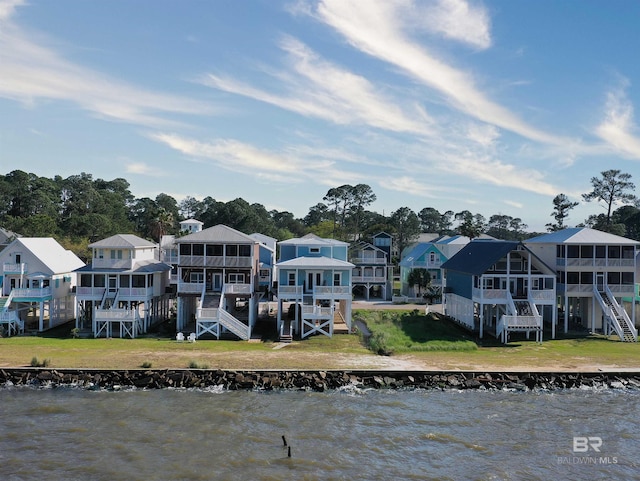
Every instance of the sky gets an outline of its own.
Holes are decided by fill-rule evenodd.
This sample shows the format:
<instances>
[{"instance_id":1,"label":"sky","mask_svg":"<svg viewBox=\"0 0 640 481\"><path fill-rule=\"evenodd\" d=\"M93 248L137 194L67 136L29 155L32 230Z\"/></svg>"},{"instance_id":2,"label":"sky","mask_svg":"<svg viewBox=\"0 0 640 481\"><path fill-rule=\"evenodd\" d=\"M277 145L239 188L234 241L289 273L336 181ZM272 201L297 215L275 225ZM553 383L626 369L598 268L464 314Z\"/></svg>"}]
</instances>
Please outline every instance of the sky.
<instances>
[{"instance_id":1,"label":"sky","mask_svg":"<svg viewBox=\"0 0 640 481\"><path fill-rule=\"evenodd\" d=\"M591 178L610 168L627 172L640 187L640 122L634 113L640 102L640 2L628 0L504 0L486 1L444 0L422 1L398 0L248 0L244 1L148 0L0 0L0 173L18 169L49 178L89 173L96 179L126 178L135 198L169 194L179 201L188 196L228 201L238 198L302 218L333 186L368 184L378 198L368 209L387 215L400 208L472 211L488 218L496 213L522 219L530 231L544 231L553 210L552 198L562 192L575 202L591 189ZM604 209L593 201L573 208L566 223L573 226Z\"/></svg>"}]
</instances>

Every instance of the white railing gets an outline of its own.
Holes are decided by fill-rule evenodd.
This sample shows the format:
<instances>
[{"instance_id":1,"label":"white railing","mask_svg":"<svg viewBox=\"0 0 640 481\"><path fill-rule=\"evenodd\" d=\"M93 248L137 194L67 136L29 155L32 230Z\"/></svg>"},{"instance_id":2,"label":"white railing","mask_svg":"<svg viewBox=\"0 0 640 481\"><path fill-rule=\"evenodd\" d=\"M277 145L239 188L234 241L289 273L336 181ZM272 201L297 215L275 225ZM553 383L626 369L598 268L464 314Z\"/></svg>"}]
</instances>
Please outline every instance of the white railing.
<instances>
[{"instance_id":1,"label":"white railing","mask_svg":"<svg viewBox=\"0 0 640 481\"><path fill-rule=\"evenodd\" d=\"M494 300L501 299L507 299L507 295L508 291L505 289L491 289L473 288L473 299L489 299Z\"/></svg>"},{"instance_id":2,"label":"white railing","mask_svg":"<svg viewBox=\"0 0 640 481\"><path fill-rule=\"evenodd\" d=\"M119 288L117 296L120 300L124 299L135 298L147 298L153 296L153 287L147 288L142 287L140 288Z\"/></svg>"},{"instance_id":3,"label":"white railing","mask_svg":"<svg viewBox=\"0 0 640 481\"><path fill-rule=\"evenodd\" d=\"M105 292L106 288L104 287L82 287L78 286L76 289L76 297L96 297L102 298Z\"/></svg>"},{"instance_id":4,"label":"white railing","mask_svg":"<svg viewBox=\"0 0 640 481\"><path fill-rule=\"evenodd\" d=\"M634 267L634 259L611 258L607 259L601 258L591 259L575 258L563 259L558 257L556 264L557 266L578 267Z\"/></svg>"},{"instance_id":5,"label":"white railing","mask_svg":"<svg viewBox=\"0 0 640 481\"><path fill-rule=\"evenodd\" d=\"M219 321L221 325L239 337L244 340L248 340L250 336L249 326L243 323L237 319L232 315L223 309L219 311Z\"/></svg>"},{"instance_id":6,"label":"white railing","mask_svg":"<svg viewBox=\"0 0 640 481\"><path fill-rule=\"evenodd\" d=\"M622 319L626 326L633 336L635 342L637 339L637 330L634 325L626 311L616 300L608 285L605 288L606 295L608 296L618 317ZM620 338L623 339L623 337Z\"/></svg>"},{"instance_id":7,"label":"white railing","mask_svg":"<svg viewBox=\"0 0 640 481\"><path fill-rule=\"evenodd\" d=\"M251 294L251 284L240 284L226 283L224 287L225 287L225 294Z\"/></svg>"},{"instance_id":8,"label":"white railing","mask_svg":"<svg viewBox=\"0 0 640 481\"><path fill-rule=\"evenodd\" d=\"M13 290L12 290L7 298L3 307L3 311L8 311L9 305L10 305L12 301L14 296L13 294Z\"/></svg>"},{"instance_id":9,"label":"white railing","mask_svg":"<svg viewBox=\"0 0 640 481\"><path fill-rule=\"evenodd\" d=\"M24 274L28 273L28 265L25 263L4 263L3 265L4 275L11 274Z\"/></svg>"},{"instance_id":10,"label":"white railing","mask_svg":"<svg viewBox=\"0 0 640 481\"><path fill-rule=\"evenodd\" d=\"M541 301L551 301L555 300L556 293L555 290L535 290L529 289L528 292L530 300Z\"/></svg>"},{"instance_id":11,"label":"white railing","mask_svg":"<svg viewBox=\"0 0 640 481\"><path fill-rule=\"evenodd\" d=\"M302 305L302 313L303 317L310 318L329 318L333 317L333 307L323 307L315 305Z\"/></svg>"},{"instance_id":12,"label":"white railing","mask_svg":"<svg viewBox=\"0 0 640 481\"><path fill-rule=\"evenodd\" d=\"M278 288L278 297L283 299L290 298L301 298L303 294L303 286L287 286L280 285Z\"/></svg>"},{"instance_id":13,"label":"white railing","mask_svg":"<svg viewBox=\"0 0 640 481\"><path fill-rule=\"evenodd\" d=\"M352 283L363 282L373 282L382 283L386 282L386 277L382 276L376 276L370 275L372 276L361 275L363 276L352 276Z\"/></svg>"},{"instance_id":14,"label":"white railing","mask_svg":"<svg viewBox=\"0 0 640 481\"><path fill-rule=\"evenodd\" d=\"M529 316L511 315L503 315L502 318L504 323L505 329L517 328L520 329L541 329L542 327L541 316L537 316L533 315Z\"/></svg>"},{"instance_id":15,"label":"white railing","mask_svg":"<svg viewBox=\"0 0 640 481\"><path fill-rule=\"evenodd\" d=\"M218 315L219 309L217 308L198 308L196 312L196 315L197 319L201 319L216 320L218 319Z\"/></svg>"},{"instance_id":16,"label":"white railing","mask_svg":"<svg viewBox=\"0 0 640 481\"><path fill-rule=\"evenodd\" d=\"M20 319L17 311L0 311L0 325L2 326L6 325L6 335L9 336L20 334L24 332L24 322Z\"/></svg>"},{"instance_id":17,"label":"white railing","mask_svg":"<svg viewBox=\"0 0 640 481\"><path fill-rule=\"evenodd\" d=\"M594 294L600 305L606 318L609 319L609 322L613 327L620 340L624 340L624 331L618 320L617 316L613 309L607 304L595 285L593 289ZM609 295L605 291L605 295Z\"/></svg>"},{"instance_id":18,"label":"white railing","mask_svg":"<svg viewBox=\"0 0 640 481\"><path fill-rule=\"evenodd\" d=\"M386 258L381 258L367 257L357 256L359 257L355 257L351 258L350 262L354 264L365 264L386 265L387 263Z\"/></svg>"},{"instance_id":19,"label":"white railing","mask_svg":"<svg viewBox=\"0 0 640 481\"><path fill-rule=\"evenodd\" d=\"M13 296L15 299L30 298L42 298L47 297L52 295L52 291L51 287L46 287L44 288L17 288L12 290Z\"/></svg>"},{"instance_id":20,"label":"white railing","mask_svg":"<svg viewBox=\"0 0 640 481\"><path fill-rule=\"evenodd\" d=\"M144 327L141 319L136 309L104 309L94 308L92 324L93 333L96 338L103 334L107 337L112 337L113 323L119 323L119 337L123 338L126 337L135 338L139 333L144 331Z\"/></svg>"},{"instance_id":21,"label":"white railing","mask_svg":"<svg viewBox=\"0 0 640 481\"><path fill-rule=\"evenodd\" d=\"M192 283L184 282L178 282L178 292L180 293L195 294L199 294L203 291L205 284L204 282L196 282Z\"/></svg>"},{"instance_id":22,"label":"white railing","mask_svg":"<svg viewBox=\"0 0 640 481\"><path fill-rule=\"evenodd\" d=\"M340 296L351 295L351 286L316 286L313 290L314 296Z\"/></svg>"}]
</instances>

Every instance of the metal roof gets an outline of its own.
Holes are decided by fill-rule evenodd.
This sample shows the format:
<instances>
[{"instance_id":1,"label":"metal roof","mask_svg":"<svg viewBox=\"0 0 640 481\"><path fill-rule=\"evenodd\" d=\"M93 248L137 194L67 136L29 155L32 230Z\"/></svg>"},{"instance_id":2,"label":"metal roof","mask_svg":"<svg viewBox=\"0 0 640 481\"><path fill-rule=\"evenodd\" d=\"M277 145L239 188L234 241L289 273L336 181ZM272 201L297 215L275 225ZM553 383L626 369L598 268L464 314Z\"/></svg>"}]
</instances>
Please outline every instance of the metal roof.
<instances>
[{"instance_id":1,"label":"metal roof","mask_svg":"<svg viewBox=\"0 0 640 481\"><path fill-rule=\"evenodd\" d=\"M344 242L334 239L327 238L323 238L311 233L299 238L288 239L279 243L281 245L296 245L319 246L329 246L333 245L340 246L348 246L348 243Z\"/></svg>"},{"instance_id":2,"label":"metal roof","mask_svg":"<svg viewBox=\"0 0 640 481\"><path fill-rule=\"evenodd\" d=\"M27 250L45 266L47 271L44 273L48 275L71 272L85 264L72 251L64 249L54 238L19 237L10 246L14 243L22 245ZM15 249L7 247L4 252L11 252Z\"/></svg>"},{"instance_id":3,"label":"metal roof","mask_svg":"<svg viewBox=\"0 0 640 481\"><path fill-rule=\"evenodd\" d=\"M176 244L184 243L225 243L248 244L254 244L258 243L258 240L248 235L222 224L219 224L197 232L181 237L175 239Z\"/></svg>"},{"instance_id":4,"label":"metal roof","mask_svg":"<svg viewBox=\"0 0 640 481\"><path fill-rule=\"evenodd\" d=\"M88 245L89 248L116 248L120 249L125 248L129 249L134 248L145 248L156 247L156 244L132 234L118 234Z\"/></svg>"},{"instance_id":5,"label":"metal roof","mask_svg":"<svg viewBox=\"0 0 640 481\"><path fill-rule=\"evenodd\" d=\"M432 249L436 251L441 254L444 254L437 247L434 243L429 242L427 243L420 243L413 247L411 251L403 258L399 265L403 267L411 267L414 261L430 250Z\"/></svg>"},{"instance_id":6,"label":"metal roof","mask_svg":"<svg viewBox=\"0 0 640 481\"><path fill-rule=\"evenodd\" d=\"M285 268L306 268L329 269L333 268L348 269L355 267L352 263L336 259L329 258L322 256L317 257L300 257L276 263L277 268L287 267Z\"/></svg>"},{"instance_id":7,"label":"metal roof","mask_svg":"<svg viewBox=\"0 0 640 481\"><path fill-rule=\"evenodd\" d=\"M491 266L522 244L515 241L504 241L496 240L494 241L484 240L482 241L473 241L469 243L450 259L444 263L441 267L443 269L456 271L473 275L480 275L487 271Z\"/></svg>"},{"instance_id":8,"label":"metal roof","mask_svg":"<svg viewBox=\"0 0 640 481\"><path fill-rule=\"evenodd\" d=\"M577 227L575 228L569 228L536 237L523 241L525 244L532 243L569 244L589 244L594 245L598 244L619 245L640 245L640 242L634 240L586 227Z\"/></svg>"},{"instance_id":9,"label":"metal roof","mask_svg":"<svg viewBox=\"0 0 640 481\"><path fill-rule=\"evenodd\" d=\"M99 273L129 273L140 274L160 272L171 270L171 266L165 263L152 260L145 261L139 261L134 265L133 269L123 268L98 268L94 269L90 264L75 270L75 272L82 273L96 272Z\"/></svg>"}]
</instances>

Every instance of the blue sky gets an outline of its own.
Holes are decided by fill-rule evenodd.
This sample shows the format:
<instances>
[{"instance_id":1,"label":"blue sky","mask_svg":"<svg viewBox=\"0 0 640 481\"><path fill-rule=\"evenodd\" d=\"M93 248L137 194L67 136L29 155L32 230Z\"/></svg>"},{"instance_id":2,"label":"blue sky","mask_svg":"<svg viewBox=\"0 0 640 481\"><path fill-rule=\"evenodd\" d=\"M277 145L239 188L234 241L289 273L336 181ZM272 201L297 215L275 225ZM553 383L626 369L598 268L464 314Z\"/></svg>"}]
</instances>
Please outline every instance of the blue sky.
<instances>
[{"instance_id":1,"label":"blue sky","mask_svg":"<svg viewBox=\"0 0 640 481\"><path fill-rule=\"evenodd\" d=\"M91 2L76 0L0 0L0 170L5 173L18 169L48 177L74 175L84 171L102 179L127 178L136 197L154 197L163 191L181 201L186 195L228 201L238 197L302 217L334 186L368 183L379 198L370 208L386 215L405 205L419 212L423 207L521 218L533 230L541 231L551 218L553 196L563 192L573 201L591 189L590 178L612 167L629 173L640 186L640 127L634 111L640 104L640 2L588 0L423 1L385 0L265 1L117 0ZM603 209L593 202L574 208L567 224L574 225Z\"/></svg>"}]
</instances>

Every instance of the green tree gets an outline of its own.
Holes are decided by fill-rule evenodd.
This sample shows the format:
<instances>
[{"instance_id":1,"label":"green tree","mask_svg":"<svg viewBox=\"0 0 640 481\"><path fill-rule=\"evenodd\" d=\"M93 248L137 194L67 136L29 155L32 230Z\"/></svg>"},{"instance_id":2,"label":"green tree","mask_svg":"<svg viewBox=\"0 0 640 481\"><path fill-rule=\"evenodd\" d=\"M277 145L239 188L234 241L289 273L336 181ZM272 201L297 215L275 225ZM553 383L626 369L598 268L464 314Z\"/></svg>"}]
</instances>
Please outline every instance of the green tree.
<instances>
[{"instance_id":1,"label":"green tree","mask_svg":"<svg viewBox=\"0 0 640 481\"><path fill-rule=\"evenodd\" d=\"M635 195L630 192L634 190L635 186L631 181L631 175L627 173L622 173L620 170L612 169L605 171L601 172L601 177L591 177L591 183L593 188L591 192L582 195L583 199L588 202L596 200L602 204L606 210L604 226L604 230L608 232L611 224L611 217L615 203L627 204L631 204L638 201Z\"/></svg>"},{"instance_id":2,"label":"green tree","mask_svg":"<svg viewBox=\"0 0 640 481\"><path fill-rule=\"evenodd\" d=\"M349 224L352 228L351 233L353 240L358 240L366 218L366 213L365 208L374 202L377 198L370 186L366 184L357 184L351 188L351 194L352 202L348 213L349 217Z\"/></svg>"},{"instance_id":3,"label":"green tree","mask_svg":"<svg viewBox=\"0 0 640 481\"><path fill-rule=\"evenodd\" d=\"M423 268L413 268L409 273L407 279L408 284L413 287L415 292L416 285L418 289L417 296L418 297L422 295L422 289L426 289L430 285L431 281L431 276L428 270Z\"/></svg>"},{"instance_id":4,"label":"green tree","mask_svg":"<svg viewBox=\"0 0 640 481\"><path fill-rule=\"evenodd\" d=\"M427 233L437 233L441 235L448 233L451 229L451 219L454 214L451 210L441 214L438 210L432 207L425 207L418 214L421 224L421 231Z\"/></svg>"},{"instance_id":5,"label":"green tree","mask_svg":"<svg viewBox=\"0 0 640 481\"><path fill-rule=\"evenodd\" d=\"M401 207L392 213L390 217L390 224L393 228L395 232L395 241L400 253L410 244L417 239L420 233L420 222L415 212L408 207Z\"/></svg>"},{"instance_id":6,"label":"green tree","mask_svg":"<svg viewBox=\"0 0 640 481\"><path fill-rule=\"evenodd\" d=\"M552 215L556 222L555 224L551 223L546 224L547 230L551 232L562 230L565 228L565 220L568 216L570 210L579 205L579 202L572 202L565 194L561 193L554 197L553 202L554 209Z\"/></svg>"},{"instance_id":7,"label":"green tree","mask_svg":"<svg viewBox=\"0 0 640 481\"><path fill-rule=\"evenodd\" d=\"M459 233L472 239L476 238L485 232L486 226L485 218L479 214L472 214L468 209L455 214L455 219L459 221L458 229Z\"/></svg>"}]
</instances>

